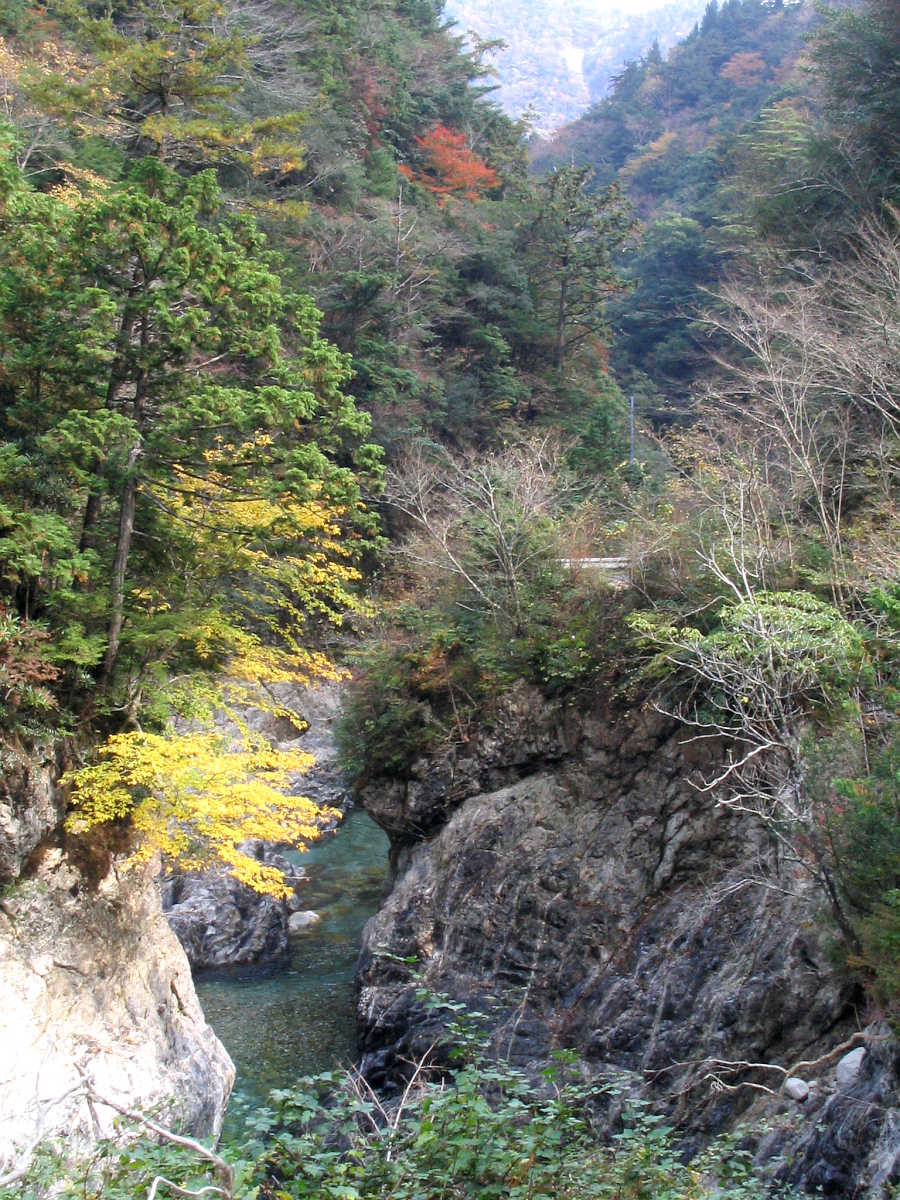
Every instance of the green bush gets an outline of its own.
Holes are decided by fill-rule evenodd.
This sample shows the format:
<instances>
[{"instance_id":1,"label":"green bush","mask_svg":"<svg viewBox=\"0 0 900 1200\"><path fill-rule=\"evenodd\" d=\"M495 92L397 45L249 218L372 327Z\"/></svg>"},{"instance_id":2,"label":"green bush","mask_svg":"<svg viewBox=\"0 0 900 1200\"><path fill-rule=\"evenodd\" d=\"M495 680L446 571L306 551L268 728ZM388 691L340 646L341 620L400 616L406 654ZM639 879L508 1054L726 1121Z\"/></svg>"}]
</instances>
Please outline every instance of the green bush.
<instances>
[{"instance_id":1,"label":"green bush","mask_svg":"<svg viewBox=\"0 0 900 1200\"><path fill-rule=\"evenodd\" d=\"M620 1096L613 1084L584 1082L571 1053L562 1050L538 1078L486 1057L482 1016L444 997L423 995L423 1001L449 1020L441 1041L412 1070L406 1090L390 1099L378 1096L357 1073L331 1072L300 1081L296 1087L271 1092L269 1105L246 1116L244 1138L220 1148L219 1155L137 1136L125 1147L103 1142L89 1160L74 1164L52 1149L41 1149L25 1182L0 1191L0 1200L100 1200L129 1200L137 1195L198 1195L203 1188L228 1200L753 1200L775 1193L754 1174L749 1154L738 1147L739 1134L720 1139L688 1163L675 1131L641 1101ZM613 1104L619 1114L611 1131L600 1137L594 1118Z\"/></svg>"},{"instance_id":2,"label":"green bush","mask_svg":"<svg viewBox=\"0 0 900 1200\"><path fill-rule=\"evenodd\" d=\"M625 1102L619 1130L604 1146L599 1143L590 1113L609 1098L609 1089L572 1081L565 1057L537 1083L506 1064L491 1063L477 1054L452 1076L422 1077L392 1106L384 1105L361 1086L334 1075L320 1077L295 1090L273 1093L274 1110L257 1116L256 1133L269 1147L263 1159L266 1178L259 1194L279 1200L536 1200L740 1200L760 1196L761 1184L753 1175L748 1156L730 1141L717 1143L689 1165L684 1162L673 1130L639 1102Z\"/></svg>"},{"instance_id":3,"label":"green bush","mask_svg":"<svg viewBox=\"0 0 900 1200\"><path fill-rule=\"evenodd\" d=\"M382 774L402 776L419 756L440 746L467 742L476 729L490 728L498 696L519 680L535 685L549 698L575 698L602 677L613 678L628 649L623 615L628 602L624 594L588 579L575 581L559 570L547 570L523 594L524 619L517 629L456 604L450 591L427 610L413 605L395 608L393 642L371 639L356 655L354 677L347 689L336 735L344 767L356 782Z\"/></svg>"},{"instance_id":4,"label":"green bush","mask_svg":"<svg viewBox=\"0 0 900 1200\"><path fill-rule=\"evenodd\" d=\"M408 680L418 657L413 650L373 645L366 648L357 656L357 670L346 690L343 711L336 727L336 740L343 767L356 782L380 774L401 774L440 737L442 729L430 704L414 692Z\"/></svg>"}]
</instances>

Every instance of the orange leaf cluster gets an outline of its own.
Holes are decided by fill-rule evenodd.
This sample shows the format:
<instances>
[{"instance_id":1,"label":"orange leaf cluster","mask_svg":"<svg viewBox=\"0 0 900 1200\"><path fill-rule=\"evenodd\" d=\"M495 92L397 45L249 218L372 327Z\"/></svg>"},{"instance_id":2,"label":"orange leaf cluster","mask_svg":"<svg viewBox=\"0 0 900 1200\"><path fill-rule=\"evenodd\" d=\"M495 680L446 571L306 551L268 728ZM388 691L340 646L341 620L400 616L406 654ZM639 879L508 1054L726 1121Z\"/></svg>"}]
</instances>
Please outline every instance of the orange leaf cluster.
<instances>
[{"instance_id":1,"label":"orange leaf cluster","mask_svg":"<svg viewBox=\"0 0 900 1200\"><path fill-rule=\"evenodd\" d=\"M439 197L458 196L470 200L477 200L481 194L498 186L500 180L495 170L490 167L467 146L465 136L441 124L437 124L416 141L424 155L425 165L424 171L416 175L407 167L400 168L403 173L421 183L430 191Z\"/></svg>"},{"instance_id":2,"label":"orange leaf cluster","mask_svg":"<svg viewBox=\"0 0 900 1200\"><path fill-rule=\"evenodd\" d=\"M738 87L748 87L755 86L761 79L767 70L765 59L757 52L740 52L734 54L720 70L720 77L729 80Z\"/></svg>"}]
</instances>

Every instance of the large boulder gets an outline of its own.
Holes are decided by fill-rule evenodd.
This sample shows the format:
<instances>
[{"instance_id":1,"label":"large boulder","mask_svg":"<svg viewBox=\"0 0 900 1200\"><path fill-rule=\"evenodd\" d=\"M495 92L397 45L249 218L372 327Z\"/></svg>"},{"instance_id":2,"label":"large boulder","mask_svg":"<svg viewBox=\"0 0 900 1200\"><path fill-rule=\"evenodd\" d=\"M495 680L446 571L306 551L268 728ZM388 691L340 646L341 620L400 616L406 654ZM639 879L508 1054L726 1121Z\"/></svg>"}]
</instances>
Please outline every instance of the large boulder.
<instances>
[{"instance_id":1,"label":"large boulder","mask_svg":"<svg viewBox=\"0 0 900 1200\"><path fill-rule=\"evenodd\" d=\"M294 889L291 897L283 899L257 893L223 869L169 876L162 885L161 894L164 912L194 969L276 964L289 956L289 923L291 914L299 905L300 890L305 882L304 872L290 863L272 847L264 843L255 843L250 849L260 861L279 867L285 874L286 883Z\"/></svg>"},{"instance_id":2,"label":"large boulder","mask_svg":"<svg viewBox=\"0 0 900 1200\"><path fill-rule=\"evenodd\" d=\"M202 1016L185 956L162 914L155 879L159 863L126 871L121 860L111 856L100 878L55 847L39 851L31 875L6 894L0 907L0 1159L9 1161L38 1134L61 1139L70 1153L87 1149L98 1137L112 1135L118 1112L103 1100L125 1109L157 1112L165 1123L200 1136L218 1135L235 1073L230 1059Z\"/></svg>"}]
</instances>

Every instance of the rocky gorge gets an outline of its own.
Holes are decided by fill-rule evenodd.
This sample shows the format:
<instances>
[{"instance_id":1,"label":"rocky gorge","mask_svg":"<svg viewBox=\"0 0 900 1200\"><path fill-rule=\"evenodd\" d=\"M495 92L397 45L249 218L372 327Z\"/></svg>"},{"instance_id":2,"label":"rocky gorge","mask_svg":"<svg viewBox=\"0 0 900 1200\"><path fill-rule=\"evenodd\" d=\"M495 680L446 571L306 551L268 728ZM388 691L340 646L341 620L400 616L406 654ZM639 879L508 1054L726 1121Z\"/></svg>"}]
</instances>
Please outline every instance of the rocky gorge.
<instances>
[{"instance_id":1,"label":"rocky gorge","mask_svg":"<svg viewBox=\"0 0 900 1200\"><path fill-rule=\"evenodd\" d=\"M433 1046L442 1021L440 1008L423 1000L423 989L482 1013L493 1052L537 1071L558 1048L570 1051L586 1078L614 1082L617 1093L645 1098L679 1129L686 1151L725 1131L748 1129L745 1142L772 1177L809 1193L885 1199L900 1176L897 1044L886 1025L861 1008L861 996L839 962L813 893L749 817L718 805L694 785L700 756L711 753L650 707L629 710L600 695L579 710L546 700L524 685L501 699L493 726L466 743L417 761L404 779L371 779L362 791L366 809L391 837L394 885L382 911L367 925L358 973L361 1068L380 1087L394 1087ZM606 1117L615 1126L616 1103Z\"/></svg>"},{"instance_id":2,"label":"rocky gorge","mask_svg":"<svg viewBox=\"0 0 900 1200\"><path fill-rule=\"evenodd\" d=\"M206 1020L195 991L192 968L272 968L288 962L291 938L318 922L318 913L304 911L305 870L270 844L259 842L246 846L259 860L279 866L294 892L285 900L255 893L223 869L161 875L159 857L139 866L131 865L128 830L114 827L90 838L73 837L65 828L67 797L61 782L73 749L59 740L30 748L6 746L0 793L0 1126L0 1184L8 1183L40 1142L60 1142L76 1157L111 1135L122 1112L153 1113L176 1130L196 1136L218 1137L236 1074L231 1058ZM306 715L305 727L262 709L246 709L240 718L279 748L301 744L315 755L315 767L292 786L336 811L350 803L345 781L338 766L331 731L340 693L336 684L314 688L272 688L283 705L296 704Z\"/></svg>"},{"instance_id":3,"label":"rocky gorge","mask_svg":"<svg viewBox=\"0 0 900 1200\"><path fill-rule=\"evenodd\" d=\"M357 971L360 1066L372 1086L389 1096L425 1056L440 1068L447 1004L474 1014L493 1054L537 1076L561 1049L578 1076L601 1087L600 1127L614 1133L626 1099L642 1101L676 1128L685 1154L726 1132L774 1179L811 1194L887 1200L900 1176L897 1042L842 967L814 894L750 819L714 802L695 786L708 751L652 707L627 707L601 694L575 707L521 684L498 699L494 720L465 742L417 760L405 776L371 778L361 791L362 804L390 838L391 889L365 931ZM61 834L60 763L49 753L6 776L2 813L4 877L12 883L0 906L3 997L0 1112L5 1160L35 1137L65 1130L72 1149L110 1133L118 1110L160 1107L180 1129L216 1135L234 1078L231 1062L201 1014L184 951L195 966L279 963L303 895L303 870L295 867L295 895L286 902L249 897L232 879L217 873L169 878L163 885L164 917L153 867L126 872L115 839L88 852ZM314 700L310 736L322 766L303 782L324 801L347 803L331 739L339 696L333 687Z\"/></svg>"}]
</instances>

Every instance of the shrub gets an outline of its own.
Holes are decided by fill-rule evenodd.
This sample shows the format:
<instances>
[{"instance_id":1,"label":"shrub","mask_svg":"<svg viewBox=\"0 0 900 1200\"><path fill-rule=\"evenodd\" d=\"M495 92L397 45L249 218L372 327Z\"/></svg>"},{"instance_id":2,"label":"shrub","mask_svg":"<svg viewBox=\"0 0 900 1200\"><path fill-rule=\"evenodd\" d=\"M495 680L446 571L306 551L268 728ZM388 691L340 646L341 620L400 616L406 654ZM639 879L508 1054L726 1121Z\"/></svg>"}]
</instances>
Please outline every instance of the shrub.
<instances>
[{"instance_id":1,"label":"shrub","mask_svg":"<svg viewBox=\"0 0 900 1200\"><path fill-rule=\"evenodd\" d=\"M19 1179L14 1193L0 1186L0 1200L72 1200L103 1196L105 1200L125 1200L148 1188L150 1196L216 1194L226 1200L753 1200L775 1193L754 1175L749 1154L738 1148L738 1135L721 1138L689 1163L675 1131L641 1101L620 1098L613 1085L585 1083L566 1051L537 1078L486 1056L481 1028L484 1017L442 997L426 996L424 1001L450 1018L444 1036L416 1065L403 1093L389 1100L376 1094L357 1072L332 1072L301 1080L296 1087L272 1092L269 1105L248 1116L243 1139L216 1152L182 1139L181 1143L156 1123L132 1114L161 1141L134 1136L126 1145L103 1142L89 1162L73 1165L47 1147L38 1154L24 1184ZM621 1112L612 1133L600 1140L593 1116L615 1100Z\"/></svg>"}]
</instances>

